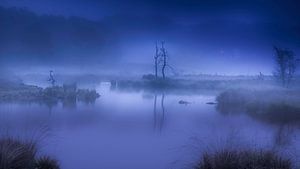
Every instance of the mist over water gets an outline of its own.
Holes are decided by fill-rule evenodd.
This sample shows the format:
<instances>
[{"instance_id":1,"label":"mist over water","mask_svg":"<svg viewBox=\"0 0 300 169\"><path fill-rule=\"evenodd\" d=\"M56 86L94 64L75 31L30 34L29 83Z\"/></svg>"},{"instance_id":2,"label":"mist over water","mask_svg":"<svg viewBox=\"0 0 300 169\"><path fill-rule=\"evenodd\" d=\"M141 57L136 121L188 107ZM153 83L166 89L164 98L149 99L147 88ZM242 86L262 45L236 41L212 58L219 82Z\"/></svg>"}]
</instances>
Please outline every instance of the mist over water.
<instances>
[{"instance_id":1,"label":"mist over water","mask_svg":"<svg viewBox=\"0 0 300 169\"><path fill-rule=\"evenodd\" d=\"M273 149L294 158L298 156L299 142L298 136L300 132L298 128L288 124L284 125L275 125L254 119L244 114L230 116L222 114L215 106L206 103L215 101L215 92L191 93L165 92L131 91L112 88L110 82L91 84L101 94L101 98L97 99L95 103L90 104L76 101L74 104L62 103L51 105L32 103L1 103L0 107L2 132L26 139L33 137L39 138L43 153L47 153L60 160L61 167L66 169L77 168L121 168L125 166L131 168L179 168L190 166L196 162L202 151L228 147ZM191 103L186 105L178 104L178 100L185 100Z\"/></svg>"},{"instance_id":2,"label":"mist over water","mask_svg":"<svg viewBox=\"0 0 300 169\"><path fill-rule=\"evenodd\" d=\"M299 65L300 41L299 2L295 0L282 1L278 0L214 0L210 1L130 0L0 0L0 169L50 169L45 166L55 169L95 169L99 168L116 169L228 169L243 168L270 169L299 169L300 143L300 90Z\"/></svg>"}]
</instances>

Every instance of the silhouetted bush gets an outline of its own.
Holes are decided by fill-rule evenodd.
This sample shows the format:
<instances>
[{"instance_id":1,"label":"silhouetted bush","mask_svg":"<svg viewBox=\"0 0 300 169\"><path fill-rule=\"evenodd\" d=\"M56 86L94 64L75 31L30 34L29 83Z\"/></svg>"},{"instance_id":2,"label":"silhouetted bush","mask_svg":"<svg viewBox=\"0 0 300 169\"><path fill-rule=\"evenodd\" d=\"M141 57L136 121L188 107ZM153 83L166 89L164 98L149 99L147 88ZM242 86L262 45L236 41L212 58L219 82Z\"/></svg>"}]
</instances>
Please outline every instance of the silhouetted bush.
<instances>
[{"instance_id":1,"label":"silhouetted bush","mask_svg":"<svg viewBox=\"0 0 300 169\"><path fill-rule=\"evenodd\" d=\"M300 101L300 96L297 92L270 90L272 91L252 90L247 90L230 90L223 92L217 96L217 103L218 101L217 109L220 113L224 114L228 114L245 113L251 117L259 120L265 122L277 124L299 124L300 120L300 109L299 105Z\"/></svg>"},{"instance_id":2,"label":"silhouetted bush","mask_svg":"<svg viewBox=\"0 0 300 169\"><path fill-rule=\"evenodd\" d=\"M93 102L98 98L101 96L96 92L96 90L80 89L78 89L77 92L77 96L78 100L83 101L88 103L92 103Z\"/></svg>"},{"instance_id":3,"label":"silhouetted bush","mask_svg":"<svg viewBox=\"0 0 300 169\"><path fill-rule=\"evenodd\" d=\"M62 87L56 86L52 86L54 87L48 87L43 90L43 93L44 99L63 99L65 97L65 93Z\"/></svg>"},{"instance_id":4,"label":"silhouetted bush","mask_svg":"<svg viewBox=\"0 0 300 169\"><path fill-rule=\"evenodd\" d=\"M36 86L32 86L23 84L9 88L1 88L0 86L0 102L34 102L43 103L48 105L48 104L52 105L53 103L56 104L59 102L69 103L73 103L77 101L82 101L90 103L95 101L100 95L95 91L97 90L79 89L77 88L76 84L71 84L67 85L65 84L62 86L56 86L48 87L44 89Z\"/></svg>"},{"instance_id":5,"label":"silhouetted bush","mask_svg":"<svg viewBox=\"0 0 300 169\"><path fill-rule=\"evenodd\" d=\"M290 160L289 159L285 159L279 156L275 153L271 151L267 151L245 150L222 150L212 153L205 153L199 163L194 166L194 169L292 169L292 165Z\"/></svg>"}]
</instances>

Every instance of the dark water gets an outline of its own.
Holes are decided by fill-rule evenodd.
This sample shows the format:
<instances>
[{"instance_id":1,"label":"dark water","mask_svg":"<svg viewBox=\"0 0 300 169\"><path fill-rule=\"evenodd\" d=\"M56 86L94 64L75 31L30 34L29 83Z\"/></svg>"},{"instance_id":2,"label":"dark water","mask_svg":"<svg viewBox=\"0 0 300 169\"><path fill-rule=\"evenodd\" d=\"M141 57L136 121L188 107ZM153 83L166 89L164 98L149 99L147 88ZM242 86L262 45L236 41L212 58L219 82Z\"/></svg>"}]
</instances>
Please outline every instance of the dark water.
<instances>
[{"instance_id":1,"label":"dark water","mask_svg":"<svg viewBox=\"0 0 300 169\"><path fill-rule=\"evenodd\" d=\"M89 103L71 103L45 104L33 103L29 104L11 103L0 103L0 121L1 133L27 139L39 139L40 154L49 154L59 160L63 169L93 169L97 168L112 169L154 169L189 168L200 158L201 152L227 147L243 148L247 147L273 149L284 155L291 157L296 160L300 154L299 127L292 125L278 125L259 121L244 114L230 115L225 115L217 111L214 105L205 104L215 100L215 93L206 92L202 94L162 92L147 92L143 91L135 92L111 90L109 83L103 83L94 86L102 96L93 104ZM186 105L178 104L179 100L185 100L191 103Z\"/></svg>"}]
</instances>

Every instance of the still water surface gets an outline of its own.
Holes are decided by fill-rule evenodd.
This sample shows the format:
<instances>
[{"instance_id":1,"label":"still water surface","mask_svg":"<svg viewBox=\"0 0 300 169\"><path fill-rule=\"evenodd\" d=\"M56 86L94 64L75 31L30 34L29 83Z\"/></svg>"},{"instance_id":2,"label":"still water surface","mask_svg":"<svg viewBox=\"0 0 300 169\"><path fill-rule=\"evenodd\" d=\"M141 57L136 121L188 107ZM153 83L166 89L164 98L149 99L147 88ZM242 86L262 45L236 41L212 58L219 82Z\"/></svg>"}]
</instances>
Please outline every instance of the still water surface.
<instances>
[{"instance_id":1,"label":"still water surface","mask_svg":"<svg viewBox=\"0 0 300 169\"><path fill-rule=\"evenodd\" d=\"M300 142L299 137L299 127L287 125L275 125L256 120L243 114L231 115L225 115L217 111L214 105L205 104L215 100L215 93L208 92L195 94L180 92L158 92L111 90L110 83L101 83L93 86L102 95L94 104L80 103L61 103L53 105L49 105L34 103L27 104L13 103L0 103L0 120L1 134L28 139L32 138L39 140L40 154L48 154L59 160L62 169L146 169L159 169L190 168L200 157L201 151L208 151L226 147L233 147L238 148L249 147L273 149L296 160L299 155ZM191 103L186 105L179 104L179 100L185 100Z\"/></svg>"}]
</instances>

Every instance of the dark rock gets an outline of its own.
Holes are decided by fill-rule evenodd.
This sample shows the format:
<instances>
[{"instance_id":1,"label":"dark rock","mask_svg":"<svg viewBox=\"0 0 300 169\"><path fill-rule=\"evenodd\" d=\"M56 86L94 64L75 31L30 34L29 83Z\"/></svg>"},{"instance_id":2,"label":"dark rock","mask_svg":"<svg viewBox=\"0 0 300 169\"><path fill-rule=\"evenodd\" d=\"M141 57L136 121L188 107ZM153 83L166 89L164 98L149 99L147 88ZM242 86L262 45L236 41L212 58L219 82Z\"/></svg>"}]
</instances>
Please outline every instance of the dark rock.
<instances>
[{"instance_id":1,"label":"dark rock","mask_svg":"<svg viewBox=\"0 0 300 169\"><path fill-rule=\"evenodd\" d=\"M190 102L182 100L181 100L177 103L182 104L186 105L191 103Z\"/></svg>"}]
</instances>

